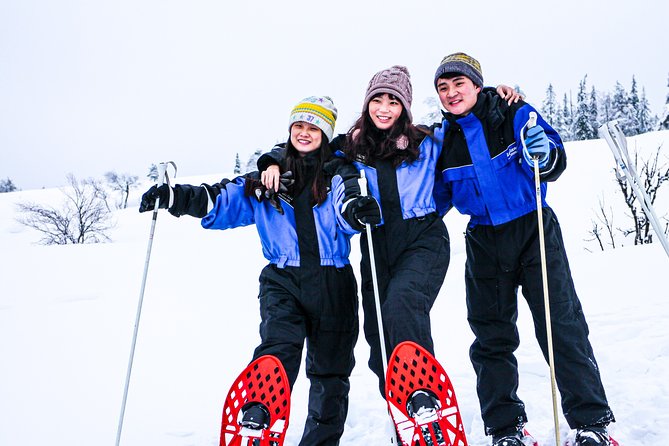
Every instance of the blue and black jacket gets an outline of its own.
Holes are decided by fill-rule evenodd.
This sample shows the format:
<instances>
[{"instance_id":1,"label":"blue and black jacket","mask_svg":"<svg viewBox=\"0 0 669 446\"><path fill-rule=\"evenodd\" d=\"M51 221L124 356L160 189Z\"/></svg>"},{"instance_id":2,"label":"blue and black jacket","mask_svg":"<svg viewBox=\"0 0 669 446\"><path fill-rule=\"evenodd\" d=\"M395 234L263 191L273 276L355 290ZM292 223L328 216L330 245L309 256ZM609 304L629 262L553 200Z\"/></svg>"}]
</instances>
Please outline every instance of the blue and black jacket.
<instances>
[{"instance_id":1,"label":"blue and black jacket","mask_svg":"<svg viewBox=\"0 0 669 446\"><path fill-rule=\"evenodd\" d=\"M311 205L313 221L310 214L307 218L296 217L295 200L304 197L309 201L310 195L309 187L302 191L277 195L282 211L278 212L275 206L260 194L249 193L249 189L260 188L259 173L255 172L234 178L232 181L225 179L213 185L203 184L199 186L187 185L174 185L174 203L169 210L174 216L189 215L202 218L201 225L207 229L218 229L222 230L255 224L260 237L264 256L271 263L280 268L300 266L301 252L308 250L316 252L312 257L319 258L321 266L333 266L340 268L349 264L350 244L350 235L345 233L338 227L333 205L333 197L338 189L343 188L343 178L333 173L340 160L335 159L325 164L326 181L331 183L326 200L319 205ZM315 233L311 228L299 229L301 224L315 226ZM300 239L297 234L309 234L309 240Z\"/></svg>"},{"instance_id":2,"label":"blue and black jacket","mask_svg":"<svg viewBox=\"0 0 669 446\"><path fill-rule=\"evenodd\" d=\"M536 210L536 194L533 168L522 158L522 133L534 108L528 104L521 101L510 106L494 92L481 92L473 109L467 116L461 117L446 113L442 125L433 129L436 140L443 139L443 147L439 162L439 169L442 173L442 184L436 188L435 198L440 209L452 205L461 213L471 216L470 225L501 225ZM542 207L547 207L545 200L548 182L556 180L566 168L566 156L562 142L556 131L539 116L537 122L545 131L549 139L551 150L549 162L540 172L541 184Z\"/></svg>"},{"instance_id":3,"label":"blue and black jacket","mask_svg":"<svg viewBox=\"0 0 669 446\"><path fill-rule=\"evenodd\" d=\"M419 145L419 156L414 162L405 162L394 168L394 181L384 181L385 186L389 190L382 190L379 181L379 168L383 168L383 162L377 161L370 163L361 159L352 162L358 171L364 171L369 192L381 206L382 220L380 225L384 224L387 218L388 211L387 207L391 197L396 197L399 204L398 212L403 220L407 220L424 217L437 212L437 207L434 199L435 175L442 145L426 134ZM342 217L341 210L346 198L351 195L342 191L334 197L335 207L339 212L339 222L345 231L352 234L358 232ZM339 135L332 143L336 147L338 142L343 143L345 139L344 135ZM386 208L384 218L384 203Z\"/></svg>"},{"instance_id":4,"label":"blue and black jacket","mask_svg":"<svg viewBox=\"0 0 669 446\"><path fill-rule=\"evenodd\" d=\"M344 164L347 174L341 177L356 178L350 171L357 172L364 170L370 195L374 196L381 208L382 221L378 228L384 228L384 237L376 237L377 242L382 238L388 242L387 260L391 265L404 253L418 242L425 239L425 233L439 233L435 242L435 250L439 247L438 238L442 236L447 237L445 227L442 222L434 232L433 228L435 219L440 221L434 197L438 162L442 146L441 142L432 138L426 128L425 135L419 142L419 156L415 161L402 163L395 167L391 160L375 160L368 162L360 160ZM355 227L346 219L344 209L348 202L360 194L360 188L356 181L345 181L344 188L336 187L333 180L333 201L338 223L344 233L351 235L359 233L360 229ZM271 151L261 156L258 161L258 168L262 171L272 164L280 164L285 155L285 148L278 146ZM347 135L339 135L332 140L331 147L335 154L343 159Z\"/></svg>"}]
</instances>

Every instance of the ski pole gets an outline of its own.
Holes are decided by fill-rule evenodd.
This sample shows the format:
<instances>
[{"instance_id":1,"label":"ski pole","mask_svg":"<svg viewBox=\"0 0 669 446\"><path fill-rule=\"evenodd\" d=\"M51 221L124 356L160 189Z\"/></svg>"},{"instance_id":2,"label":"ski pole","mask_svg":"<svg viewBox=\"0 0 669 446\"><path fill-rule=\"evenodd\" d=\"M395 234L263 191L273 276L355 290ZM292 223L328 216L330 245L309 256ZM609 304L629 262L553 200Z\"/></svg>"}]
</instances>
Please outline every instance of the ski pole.
<instances>
[{"instance_id":1,"label":"ski pole","mask_svg":"<svg viewBox=\"0 0 669 446\"><path fill-rule=\"evenodd\" d=\"M370 224L366 222L365 227L367 238L370 262L370 267L372 279L375 302L375 307L377 323L383 368L383 372L384 382L387 375L388 360L385 343L385 337L382 316L379 289L372 235L372 229ZM361 192L361 196L367 196L367 182L364 169L360 173L359 183ZM395 424L391 415L390 420L391 444L395 444L396 433Z\"/></svg>"},{"instance_id":2,"label":"ski pole","mask_svg":"<svg viewBox=\"0 0 669 446\"><path fill-rule=\"evenodd\" d=\"M547 341L552 397L556 446L561 446L559 427L556 383L551 322L550 305L548 285L546 253L543 220L542 199L541 192L540 173L538 156L532 157L534 170L538 227L543 290L544 300ZM527 129L534 127L538 118L536 112L530 112L528 121L526 125ZM523 146L525 146L524 138L522 138Z\"/></svg>"},{"instance_id":3,"label":"ski pole","mask_svg":"<svg viewBox=\"0 0 669 446\"><path fill-rule=\"evenodd\" d=\"M377 319L377 324L379 332L380 343L384 377L386 376L387 370L387 362L388 362L385 344L385 337L381 311L380 296L378 286L378 280L376 270L375 258L372 237L372 231L371 226L368 222L365 226L368 243L370 262L370 266L372 278L375 301L375 307ZM367 196L367 182L364 170L360 170L360 174L359 183L361 191L361 196Z\"/></svg>"},{"instance_id":4,"label":"ski pole","mask_svg":"<svg viewBox=\"0 0 669 446\"><path fill-rule=\"evenodd\" d=\"M155 202L155 206L153 211L146 256L142 280L133 333L124 389L116 439L116 446L120 446L120 441L122 430L130 380L139 325L148 271L149 264L153 241L159 206L159 197ZM173 165L176 177L176 165L173 161L159 163L158 168L159 177L158 184L161 185L167 183L169 186L169 178L167 174L167 168L169 164Z\"/></svg>"},{"instance_id":5,"label":"ski pole","mask_svg":"<svg viewBox=\"0 0 669 446\"><path fill-rule=\"evenodd\" d=\"M633 192L639 201L647 218L650 222L667 255L669 256L669 242L665 236L656 214L651 200L648 196L634 167L628 152L625 136L616 119L602 125L598 131L599 135L605 139L609 146L615 159L618 168L621 170L623 179L628 179Z\"/></svg>"}]
</instances>

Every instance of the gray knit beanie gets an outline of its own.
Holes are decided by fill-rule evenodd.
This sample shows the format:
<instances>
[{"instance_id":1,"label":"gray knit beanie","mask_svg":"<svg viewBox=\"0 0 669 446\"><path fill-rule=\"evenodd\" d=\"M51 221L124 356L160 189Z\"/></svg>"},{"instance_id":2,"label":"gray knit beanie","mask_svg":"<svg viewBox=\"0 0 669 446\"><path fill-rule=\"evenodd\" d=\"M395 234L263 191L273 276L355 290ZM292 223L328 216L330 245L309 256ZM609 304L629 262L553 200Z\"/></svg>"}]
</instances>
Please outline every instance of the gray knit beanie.
<instances>
[{"instance_id":1,"label":"gray knit beanie","mask_svg":"<svg viewBox=\"0 0 669 446\"><path fill-rule=\"evenodd\" d=\"M412 86L408 69L403 66L395 65L390 68L382 70L375 74L370 81L367 90L363 105L363 112L367 110L368 105L372 98L378 94L387 93L396 96L401 102L408 115L409 121L413 120L411 112L412 94Z\"/></svg>"},{"instance_id":2,"label":"gray knit beanie","mask_svg":"<svg viewBox=\"0 0 669 446\"><path fill-rule=\"evenodd\" d=\"M482 89L483 85L483 78L480 63L472 57L462 52L458 52L449 55L443 58L439 66L436 71L434 79L434 84L436 89L438 79L446 74L453 73L459 73L471 79L474 84Z\"/></svg>"}]
</instances>

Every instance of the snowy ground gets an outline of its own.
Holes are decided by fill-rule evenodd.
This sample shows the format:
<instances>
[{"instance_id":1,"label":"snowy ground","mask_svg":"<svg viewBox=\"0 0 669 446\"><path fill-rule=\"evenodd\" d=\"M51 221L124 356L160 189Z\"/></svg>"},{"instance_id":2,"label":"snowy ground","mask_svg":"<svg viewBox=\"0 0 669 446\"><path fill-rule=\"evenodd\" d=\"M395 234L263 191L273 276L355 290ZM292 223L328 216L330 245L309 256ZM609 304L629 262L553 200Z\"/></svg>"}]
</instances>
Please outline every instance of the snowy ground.
<instances>
[{"instance_id":1,"label":"snowy ground","mask_svg":"<svg viewBox=\"0 0 669 446\"><path fill-rule=\"evenodd\" d=\"M116 212L117 224L109 244L73 246L37 246L38 235L15 222L14 202L25 201L60 204L58 189L0 193L0 446L85 446L114 444L151 218L137 213L136 205L143 188L132 195L132 208ZM264 263L254 227L219 232L202 230L196 219L159 214L122 437L122 445L207 446L218 445L222 402L232 381L249 360L258 340L257 277ZM596 246L584 242L599 195L615 190L610 172L614 161L602 140L569 144L569 169L550 190L548 201L556 211L563 228L575 281L591 330L592 341L612 407L618 420L610 429L622 445L660 445L669 437L669 306L666 302L669 260L659 244L589 253ZM490 444L483 432L475 391L475 378L466 352L473 338L465 320L463 272L464 260L462 229L466 219L451 213L446 219L452 238L452 264L432 314L436 352L455 385L469 442L473 446ZM527 426L543 446L552 444L552 409L548 370L539 353L526 307L521 304L520 327L522 342L518 353L521 375L520 395L526 401L530 422ZM376 391L376 380L366 366L368 349L362 336L356 350L358 362L352 377L351 404L342 446L384 444L385 403ZM295 387L287 445L298 444L306 411L307 380L302 375ZM655 148L660 141L669 141L669 131L644 135L636 139L642 145ZM177 179L181 182L216 181L218 177ZM356 239L353 261L357 267L359 256ZM561 418L561 431L567 436L567 426ZM666 203L657 213L667 215Z\"/></svg>"}]
</instances>

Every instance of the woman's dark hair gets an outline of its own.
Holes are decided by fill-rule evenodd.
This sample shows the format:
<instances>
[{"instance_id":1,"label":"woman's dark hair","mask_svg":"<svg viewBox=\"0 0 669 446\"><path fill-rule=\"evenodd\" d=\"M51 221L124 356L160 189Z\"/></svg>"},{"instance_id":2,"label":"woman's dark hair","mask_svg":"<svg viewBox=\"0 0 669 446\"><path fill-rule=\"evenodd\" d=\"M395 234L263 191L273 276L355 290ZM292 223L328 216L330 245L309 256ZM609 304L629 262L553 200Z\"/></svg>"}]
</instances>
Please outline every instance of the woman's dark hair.
<instances>
[{"instance_id":1,"label":"woman's dark hair","mask_svg":"<svg viewBox=\"0 0 669 446\"><path fill-rule=\"evenodd\" d=\"M295 182L291 190L299 192L304 188L311 178L314 178L311 188L312 194L312 204L321 205L327 198L327 184L323 169L325 162L330 158L331 152L329 145L329 140L321 130L322 139L320 147L314 152L302 157L289 138L286 144L286 154L281 171L283 172L292 171ZM311 162L312 157L317 157L315 163ZM310 158L309 162L306 158Z\"/></svg>"},{"instance_id":2,"label":"woman's dark hair","mask_svg":"<svg viewBox=\"0 0 669 446\"><path fill-rule=\"evenodd\" d=\"M390 159L395 167L405 162L410 163L418 159L420 153L418 147L425 135L416 128L409 120L407 112L403 107L401 115L392 127L387 130L381 130L376 127L369 114L369 105L366 106L361 115L348 132L346 139L345 153L349 160L365 160ZM403 135L407 140L408 146L404 149L398 148L398 141ZM400 99L389 93L390 98L394 100ZM373 99L386 93L380 93L372 97Z\"/></svg>"}]
</instances>

